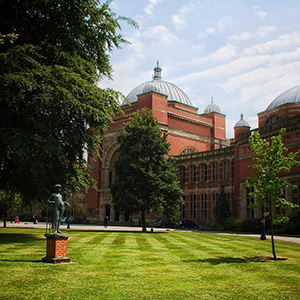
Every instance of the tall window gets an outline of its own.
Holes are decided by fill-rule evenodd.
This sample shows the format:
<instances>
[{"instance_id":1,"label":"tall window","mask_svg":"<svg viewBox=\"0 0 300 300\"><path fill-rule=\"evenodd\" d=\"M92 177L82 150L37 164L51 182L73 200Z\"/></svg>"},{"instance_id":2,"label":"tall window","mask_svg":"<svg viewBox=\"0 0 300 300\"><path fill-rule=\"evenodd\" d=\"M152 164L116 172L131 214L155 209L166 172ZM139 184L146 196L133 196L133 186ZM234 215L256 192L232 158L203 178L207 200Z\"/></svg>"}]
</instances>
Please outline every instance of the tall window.
<instances>
[{"instance_id":1,"label":"tall window","mask_svg":"<svg viewBox=\"0 0 300 300\"><path fill-rule=\"evenodd\" d=\"M109 186L110 188L113 183L113 171L109 171Z\"/></svg>"},{"instance_id":2,"label":"tall window","mask_svg":"<svg viewBox=\"0 0 300 300\"><path fill-rule=\"evenodd\" d=\"M254 199L255 201L254 197L249 195L249 193L254 191L254 188L248 189L247 187L247 199L246 203L247 207L246 209L247 209L246 217L249 218L254 218L254 211L251 207L250 209L249 206L250 204L254 204Z\"/></svg>"},{"instance_id":3,"label":"tall window","mask_svg":"<svg viewBox=\"0 0 300 300\"><path fill-rule=\"evenodd\" d=\"M223 180L230 180L230 161L226 160L228 161L224 161L223 164Z\"/></svg>"},{"instance_id":4,"label":"tall window","mask_svg":"<svg viewBox=\"0 0 300 300\"><path fill-rule=\"evenodd\" d=\"M300 206L300 180L298 181L293 181L292 183L295 187L292 191L292 201L290 201L294 204L298 204L296 205Z\"/></svg>"},{"instance_id":5,"label":"tall window","mask_svg":"<svg viewBox=\"0 0 300 300\"><path fill-rule=\"evenodd\" d=\"M207 219L207 194L201 194L200 203L200 211L201 219Z\"/></svg>"},{"instance_id":6,"label":"tall window","mask_svg":"<svg viewBox=\"0 0 300 300\"><path fill-rule=\"evenodd\" d=\"M200 167L200 182L206 182L207 180L207 165L205 164L201 164Z\"/></svg>"},{"instance_id":7,"label":"tall window","mask_svg":"<svg viewBox=\"0 0 300 300\"><path fill-rule=\"evenodd\" d=\"M218 162L214 162L213 164L212 162L212 169L211 180L213 181L217 181L218 179L218 169L219 165Z\"/></svg>"},{"instance_id":8,"label":"tall window","mask_svg":"<svg viewBox=\"0 0 300 300\"><path fill-rule=\"evenodd\" d=\"M190 195L190 218L196 218L196 196L197 195L194 194Z\"/></svg>"},{"instance_id":9,"label":"tall window","mask_svg":"<svg viewBox=\"0 0 300 300\"><path fill-rule=\"evenodd\" d=\"M184 166L180 166L179 169L179 182L181 183L185 183L185 168Z\"/></svg>"},{"instance_id":10,"label":"tall window","mask_svg":"<svg viewBox=\"0 0 300 300\"><path fill-rule=\"evenodd\" d=\"M215 219L215 208L217 199L218 193L214 193L210 196L212 197L211 200L211 218L214 219Z\"/></svg>"},{"instance_id":11,"label":"tall window","mask_svg":"<svg viewBox=\"0 0 300 300\"><path fill-rule=\"evenodd\" d=\"M184 218L185 218L185 204L182 205L181 217Z\"/></svg>"},{"instance_id":12,"label":"tall window","mask_svg":"<svg viewBox=\"0 0 300 300\"><path fill-rule=\"evenodd\" d=\"M196 166L194 165L190 165L189 168L189 179L190 183L195 183L196 181Z\"/></svg>"}]
</instances>

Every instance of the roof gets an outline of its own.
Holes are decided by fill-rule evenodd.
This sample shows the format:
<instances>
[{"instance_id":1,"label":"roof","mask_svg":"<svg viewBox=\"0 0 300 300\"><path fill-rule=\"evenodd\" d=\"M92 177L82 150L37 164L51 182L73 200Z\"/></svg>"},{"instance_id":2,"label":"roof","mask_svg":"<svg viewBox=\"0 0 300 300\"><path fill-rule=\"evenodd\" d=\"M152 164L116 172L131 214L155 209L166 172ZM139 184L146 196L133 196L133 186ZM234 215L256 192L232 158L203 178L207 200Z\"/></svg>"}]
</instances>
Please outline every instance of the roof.
<instances>
[{"instance_id":1,"label":"roof","mask_svg":"<svg viewBox=\"0 0 300 300\"><path fill-rule=\"evenodd\" d=\"M243 114L241 114L241 119L235 124L234 128L243 127L249 127L249 128L251 127L249 123L245 120L244 121Z\"/></svg>"},{"instance_id":2,"label":"roof","mask_svg":"<svg viewBox=\"0 0 300 300\"><path fill-rule=\"evenodd\" d=\"M291 103L300 103L300 85L298 85L286 91L281 94L271 102L271 104L265 109L268 110L269 110L273 108L278 107L284 104Z\"/></svg>"},{"instance_id":3,"label":"roof","mask_svg":"<svg viewBox=\"0 0 300 300\"><path fill-rule=\"evenodd\" d=\"M207 105L205 109L204 108L204 113L216 112L221 113L221 110L218 105L214 104L213 101L213 96L211 99L211 104Z\"/></svg>"},{"instance_id":4,"label":"roof","mask_svg":"<svg viewBox=\"0 0 300 300\"><path fill-rule=\"evenodd\" d=\"M161 74L161 70L157 61L157 65L154 69L154 73L152 81L148 81L141 84L133 89L127 96L127 100L132 103L137 101L137 96L144 93L154 91L165 95L168 97L168 101L175 101L189 105L193 106L192 102L184 92L180 88L173 84L169 82L162 80ZM123 105L129 103L124 100Z\"/></svg>"}]
</instances>

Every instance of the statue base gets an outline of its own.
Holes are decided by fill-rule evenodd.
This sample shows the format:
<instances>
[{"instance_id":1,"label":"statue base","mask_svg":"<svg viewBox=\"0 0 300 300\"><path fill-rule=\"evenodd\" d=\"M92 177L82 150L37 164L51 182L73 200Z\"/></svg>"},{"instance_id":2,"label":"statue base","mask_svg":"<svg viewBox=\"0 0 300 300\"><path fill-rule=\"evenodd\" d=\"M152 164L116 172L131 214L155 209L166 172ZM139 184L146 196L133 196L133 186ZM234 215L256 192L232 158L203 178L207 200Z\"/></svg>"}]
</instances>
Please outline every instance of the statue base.
<instances>
[{"instance_id":1,"label":"statue base","mask_svg":"<svg viewBox=\"0 0 300 300\"><path fill-rule=\"evenodd\" d=\"M69 257L67 257L67 242L70 235L66 234L59 234L53 233L55 234L45 234L44 236L46 237L47 241L47 252L46 257L42 258L42 261L48 263L55 263L53 264L62 263L70 263L71 261Z\"/></svg>"}]
</instances>

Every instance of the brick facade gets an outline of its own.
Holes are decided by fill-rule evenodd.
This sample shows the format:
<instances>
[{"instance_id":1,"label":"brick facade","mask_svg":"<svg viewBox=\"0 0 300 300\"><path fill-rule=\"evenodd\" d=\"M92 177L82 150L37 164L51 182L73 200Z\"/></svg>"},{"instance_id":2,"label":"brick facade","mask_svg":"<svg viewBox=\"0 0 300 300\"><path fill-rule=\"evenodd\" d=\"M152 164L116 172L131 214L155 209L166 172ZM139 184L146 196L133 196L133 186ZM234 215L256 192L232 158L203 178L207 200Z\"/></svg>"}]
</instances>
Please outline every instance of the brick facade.
<instances>
[{"instance_id":1,"label":"brick facade","mask_svg":"<svg viewBox=\"0 0 300 300\"><path fill-rule=\"evenodd\" d=\"M111 223L121 223L127 221L127 216L119 216L112 206L111 197L109 188L115 177L113 165L116 158L116 151L118 147L116 139L117 134L123 130L124 123L128 121L133 112L146 107L152 111L158 121L160 129L168 134L168 141L171 145L170 154L177 158L178 176L184 193L185 203L181 213L182 217L201 222L214 219L214 206L221 185L224 185L226 195L230 203L230 208L233 214L238 217L248 217L249 211L247 203L248 199L245 183L248 176L253 176L253 171L247 167L252 163L253 153L248 142L249 135L253 134L254 130L250 130L250 126L236 126L234 139L230 140L226 139L225 130L225 115L217 111L208 112L198 115L198 109L190 105L174 101L169 101L165 94L155 91L148 91L137 96L137 101L123 106L124 114L117 115L107 131L102 136L103 141L102 145L101 160L89 158L89 162L91 166L91 173L98 185L97 189L89 191L86 197L87 217L90 222L103 222L105 215L109 214ZM300 146L300 103L288 103L258 114L259 122L259 130L263 138L268 138L279 133L280 127L287 127L287 133L284 138L288 151L297 151ZM300 169L295 167L285 178L289 181L298 183L300 191ZM299 202L299 195L295 196L291 191L287 191L287 196ZM255 211L253 216L260 217L261 211Z\"/></svg>"}]
</instances>

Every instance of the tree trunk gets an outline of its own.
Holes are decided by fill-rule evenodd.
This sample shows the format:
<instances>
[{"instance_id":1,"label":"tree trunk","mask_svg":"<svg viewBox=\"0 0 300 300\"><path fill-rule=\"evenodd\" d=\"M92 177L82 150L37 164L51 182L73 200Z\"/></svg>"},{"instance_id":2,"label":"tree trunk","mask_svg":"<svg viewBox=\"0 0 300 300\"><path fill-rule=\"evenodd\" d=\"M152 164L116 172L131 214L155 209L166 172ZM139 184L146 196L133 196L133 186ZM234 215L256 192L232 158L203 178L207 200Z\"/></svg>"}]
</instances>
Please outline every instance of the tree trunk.
<instances>
[{"instance_id":1,"label":"tree trunk","mask_svg":"<svg viewBox=\"0 0 300 300\"><path fill-rule=\"evenodd\" d=\"M147 232L146 226L145 215L145 210L142 209L141 212L141 218L142 228L142 232Z\"/></svg>"},{"instance_id":2,"label":"tree trunk","mask_svg":"<svg viewBox=\"0 0 300 300\"><path fill-rule=\"evenodd\" d=\"M3 210L3 227L6 228L7 227L6 223L7 217L7 211L5 210Z\"/></svg>"},{"instance_id":3,"label":"tree trunk","mask_svg":"<svg viewBox=\"0 0 300 300\"><path fill-rule=\"evenodd\" d=\"M272 213L273 208L271 204L270 206L270 219L271 233L271 237L272 249L273 259L276 260L277 260L276 254L275 251L274 233L273 226L273 211Z\"/></svg>"}]
</instances>

